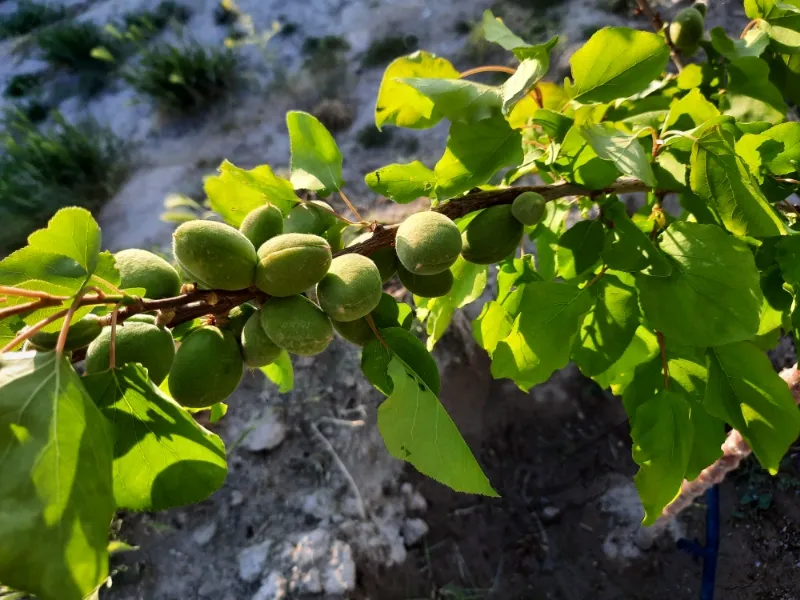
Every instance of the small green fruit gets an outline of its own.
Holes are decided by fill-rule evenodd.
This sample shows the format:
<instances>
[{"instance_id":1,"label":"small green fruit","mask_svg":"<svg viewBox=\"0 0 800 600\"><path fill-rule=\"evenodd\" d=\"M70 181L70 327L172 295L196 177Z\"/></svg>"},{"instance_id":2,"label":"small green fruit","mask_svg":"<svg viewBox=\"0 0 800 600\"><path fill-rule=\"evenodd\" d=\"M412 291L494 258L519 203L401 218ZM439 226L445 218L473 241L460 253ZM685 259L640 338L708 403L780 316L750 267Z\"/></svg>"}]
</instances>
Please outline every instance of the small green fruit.
<instances>
[{"instance_id":1,"label":"small green fruit","mask_svg":"<svg viewBox=\"0 0 800 600\"><path fill-rule=\"evenodd\" d=\"M333 335L332 325L328 317L319 307L304 296L297 295L284 298L270 298L261 310L262 325L267 335L275 344L291 353L306 356L320 353L326 348L332 339Z\"/></svg>"},{"instance_id":2,"label":"small green fruit","mask_svg":"<svg viewBox=\"0 0 800 600\"><path fill-rule=\"evenodd\" d=\"M513 216L511 205L499 205L490 207L484 210L468 224L462 235L463 246L462 255L465 260L477 264L492 264L502 260L515 250L521 240L524 229L522 223Z\"/></svg>"},{"instance_id":3,"label":"small green fruit","mask_svg":"<svg viewBox=\"0 0 800 600\"><path fill-rule=\"evenodd\" d=\"M122 289L137 288L145 288L145 298L160 299L179 295L181 282L178 272L164 259L150 252L139 249L127 249L114 254L116 265L120 272Z\"/></svg>"},{"instance_id":4,"label":"small green fruit","mask_svg":"<svg viewBox=\"0 0 800 600\"><path fill-rule=\"evenodd\" d=\"M317 298L321 308L334 320L347 322L363 317L371 312L380 302L382 291L382 284L379 271L375 263L363 256L356 254L347 254L334 258L328 272L317 285Z\"/></svg>"},{"instance_id":5,"label":"small green fruit","mask_svg":"<svg viewBox=\"0 0 800 600\"><path fill-rule=\"evenodd\" d=\"M193 220L180 225L173 234L173 253L180 266L187 275L203 286L211 289L232 290L246 289L253 284L257 260L256 251L249 239L236 229L223 223L205 220Z\"/></svg>"},{"instance_id":6,"label":"small green fruit","mask_svg":"<svg viewBox=\"0 0 800 600\"><path fill-rule=\"evenodd\" d=\"M694 7L689 7L678 12L674 20L670 23L669 30L670 37L674 45L680 52L686 56L691 56L697 51L699 44L703 36L705 27L704 18L700 11Z\"/></svg>"},{"instance_id":7,"label":"small green fruit","mask_svg":"<svg viewBox=\"0 0 800 600\"><path fill-rule=\"evenodd\" d=\"M546 212L546 201L543 196L535 192L523 192L516 197L511 206L512 215L521 223L525 226L533 226L538 224L542 219Z\"/></svg>"},{"instance_id":8,"label":"small green fruit","mask_svg":"<svg viewBox=\"0 0 800 600\"><path fill-rule=\"evenodd\" d=\"M237 342L231 333L212 326L204 326L190 333L182 342L175 356L174 363L169 375L168 385L170 393L175 400L184 406L192 408L203 408L225 400L237 387L243 375L244 365Z\"/></svg>"},{"instance_id":9,"label":"small green fruit","mask_svg":"<svg viewBox=\"0 0 800 600\"><path fill-rule=\"evenodd\" d=\"M329 244L331 246L332 252L337 252L344 248L343 239L343 234L344 224L337 222L326 230L321 235Z\"/></svg>"},{"instance_id":10,"label":"small green fruit","mask_svg":"<svg viewBox=\"0 0 800 600\"><path fill-rule=\"evenodd\" d=\"M380 273L382 282L385 283L393 277L397 270L397 254L393 247L387 246L374 251L367 256L376 264ZM372 232L366 232L355 238L348 246L349 247L365 241L371 238Z\"/></svg>"},{"instance_id":11,"label":"small green fruit","mask_svg":"<svg viewBox=\"0 0 800 600\"><path fill-rule=\"evenodd\" d=\"M256 307L249 303L245 303L231 309L228 313L227 317L227 321L221 328L225 330L230 331L237 340L240 338L244 327L249 318L258 311Z\"/></svg>"},{"instance_id":12,"label":"small green fruit","mask_svg":"<svg viewBox=\"0 0 800 600\"><path fill-rule=\"evenodd\" d=\"M99 336L103 328L101 322L95 315L89 314L76 322L72 323L68 331L64 349L70 351L86 347L95 339ZM33 335L29 340L32 347L39 350L53 350L56 346L60 332L44 332L40 331Z\"/></svg>"},{"instance_id":13,"label":"small green fruit","mask_svg":"<svg viewBox=\"0 0 800 600\"><path fill-rule=\"evenodd\" d=\"M156 324L157 319L155 315L144 313L138 313L133 315L125 320L126 323L136 322L147 323L154 325Z\"/></svg>"},{"instance_id":14,"label":"small green fruit","mask_svg":"<svg viewBox=\"0 0 800 600\"><path fill-rule=\"evenodd\" d=\"M255 283L258 288L271 296L284 297L300 294L320 281L327 272L332 260L331 250L327 241L316 235L292 233L276 236L259 247Z\"/></svg>"},{"instance_id":15,"label":"small green fruit","mask_svg":"<svg viewBox=\"0 0 800 600\"><path fill-rule=\"evenodd\" d=\"M253 245L257 250L263 243L272 238L283 233L283 216L279 208L269 203L268 203L251 211L245 218L241 224L239 229L241 233L247 237Z\"/></svg>"},{"instance_id":16,"label":"small green fruit","mask_svg":"<svg viewBox=\"0 0 800 600\"><path fill-rule=\"evenodd\" d=\"M117 327L115 347L115 365L119 366L128 363L139 363L147 369L151 380L158 386L170 371L175 354L173 338L169 330L149 323L137 321L127 321ZM85 368L87 375L109 370L110 360L111 327L105 327L98 337L90 344L87 350Z\"/></svg>"},{"instance_id":17,"label":"small green fruit","mask_svg":"<svg viewBox=\"0 0 800 600\"><path fill-rule=\"evenodd\" d=\"M241 341L242 353L245 363L248 367L255 368L265 366L275 361L280 354L281 348L274 343L266 334L261 323L261 314L258 312L252 314L245 324L241 334Z\"/></svg>"},{"instance_id":18,"label":"small green fruit","mask_svg":"<svg viewBox=\"0 0 800 600\"><path fill-rule=\"evenodd\" d=\"M344 339L356 345L362 346L376 337L365 316L364 317L356 320L347 322L333 321L333 327ZM401 326L399 320L400 316L399 305L391 295L383 293L378 305L369 315L378 329Z\"/></svg>"},{"instance_id":19,"label":"small green fruit","mask_svg":"<svg viewBox=\"0 0 800 600\"><path fill-rule=\"evenodd\" d=\"M693 6L703 17L705 19L707 12L707 4L704 2L696 2Z\"/></svg>"},{"instance_id":20,"label":"small green fruit","mask_svg":"<svg viewBox=\"0 0 800 600\"><path fill-rule=\"evenodd\" d=\"M418 296L426 298L431 298L444 296L448 294L452 287L453 283L453 274L449 269L434 275L418 275L409 271L401 264L398 268L398 275L401 282L409 291Z\"/></svg>"},{"instance_id":21,"label":"small green fruit","mask_svg":"<svg viewBox=\"0 0 800 600\"><path fill-rule=\"evenodd\" d=\"M323 201L315 200L300 203L291 209L285 220L283 228L284 233L303 233L308 234L321 235L329 228L334 225L337 220L336 216L332 212L332 207Z\"/></svg>"},{"instance_id":22,"label":"small green fruit","mask_svg":"<svg viewBox=\"0 0 800 600\"><path fill-rule=\"evenodd\" d=\"M455 263L461 250L461 236L457 226L448 217L436 212L426 211L411 215L398 227L395 244L397 255L401 264L409 271L418 275L433 275L445 271Z\"/></svg>"}]
</instances>

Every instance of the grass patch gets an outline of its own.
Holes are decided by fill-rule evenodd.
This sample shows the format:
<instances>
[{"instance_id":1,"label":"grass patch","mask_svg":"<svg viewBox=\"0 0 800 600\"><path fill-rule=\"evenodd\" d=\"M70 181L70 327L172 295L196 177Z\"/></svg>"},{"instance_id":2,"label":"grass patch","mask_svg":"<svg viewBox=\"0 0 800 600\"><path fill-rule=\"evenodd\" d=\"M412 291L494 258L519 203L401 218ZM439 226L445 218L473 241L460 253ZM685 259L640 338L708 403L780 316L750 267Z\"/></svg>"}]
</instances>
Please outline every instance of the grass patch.
<instances>
[{"instance_id":1,"label":"grass patch","mask_svg":"<svg viewBox=\"0 0 800 600\"><path fill-rule=\"evenodd\" d=\"M23 245L29 233L45 224L59 208L69 205L78 205L95 211L104 204L118 188L127 173L127 152L124 143L109 130L90 120L73 126L56 114L53 126L40 131L20 112L6 118L6 132L0 141L3 152L0 162L0 251L7 252Z\"/></svg>"},{"instance_id":2,"label":"grass patch","mask_svg":"<svg viewBox=\"0 0 800 600\"><path fill-rule=\"evenodd\" d=\"M41 4L27 0L21 2L15 12L0 18L0 40L27 34L43 26L57 22L66 16L66 10L61 6L55 6L47 4Z\"/></svg>"},{"instance_id":3,"label":"grass patch","mask_svg":"<svg viewBox=\"0 0 800 600\"><path fill-rule=\"evenodd\" d=\"M237 60L235 54L228 49L204 48L196 43L181 47L165 45L153 50L145 51L139 65L125 74L125 78L139 94L150 97L164 110L175 113L194 113L212 104L230 92L239 79L237 72Z\"/></svg>"},{"instance_id":4,"label":"grass patch","mask_svg":"<svg viewBox=\"0 0 800 600\"><path fill-rule=\"evenodd\" d=\"M359 130L357 134L357 139L360 145L366 149L382 148L388 146L391 142L393 137L393 133L392 129L379 130L374 124L369 124Z\"/></svg>"},{"instance_id":5,"label":"grass patch","mask_svg":"<svg viewBox=\"0 0 800 600\"><path fill-rule=\"evenodd\" d=\"M141 11L126 13L122 18L122 25L125 31L134 33L138 31L142 32L138 39L148 39L157 33L165 29L168 24L173 21L179 24L186 24L193 14L189 7L171 0L164 0L152 11Z\"/></svg>"},{"instance_id":6,"label":"grass patch","mask_svg":"<svg viewBox=\"0 0 800 600\"><path fill-rule=\"evenodd\" d=\"M366 68L378 67L387 64L396 58L412 52L418 49L418 38L413 35L408 35L404 36L391 36L378 40L373 40L365 52L360 65Z\"/></svg>"},{"instance_id":7,"label":"grass patch","mask_svg":"<svg viewBox=\"0 0 800 600\"><path fill-rule=\"evenodd\" d=\"M43 79L43 75L39 73L28 73L15 75L11 77L3 92L4 96L10 98L21 98L27 96L40 89Z\"/></svg>"}]
</instances>

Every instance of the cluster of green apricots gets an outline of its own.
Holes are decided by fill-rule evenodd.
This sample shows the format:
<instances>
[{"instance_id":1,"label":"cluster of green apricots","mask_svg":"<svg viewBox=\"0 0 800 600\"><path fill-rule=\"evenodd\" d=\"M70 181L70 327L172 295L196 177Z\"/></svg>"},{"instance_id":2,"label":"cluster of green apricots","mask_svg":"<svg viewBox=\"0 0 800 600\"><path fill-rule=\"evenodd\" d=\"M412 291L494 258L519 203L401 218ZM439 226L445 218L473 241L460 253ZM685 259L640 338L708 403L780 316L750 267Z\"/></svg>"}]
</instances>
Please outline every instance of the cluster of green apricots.
<instances>
[{"instance_id":1,"label":"cluster of green apricots","mask_svg":"<svg viewBox=\"0 0 800 600\"><path fill-rule=\"evenodd\" d=\"M397 302L381 288L396 273L404 286L417 296L431 298L448 294L454 281L450 268L459 256L478 265L502 261L520 245L525 225L536 225L545 213L545 199L532 191L520 194L513 203L486 208L470 221L462 233L452 220L437 211L415 213L398 226L394 247L381 247L367 256L350 252L334 258L330 243L321 235L337 217L324 201L303 202L292 209L285 220L279 208L267 203L248 214L238 229L218 221L194 220L180 225L173 234L173 257L186 278L202 289L233 291L257 288L269 296L260 308L248 302L230 310L227 316L193 329L180 343L176 352L172 333L149 314L133 314L115 329L114 364L140 363L147 368L152 381L160 386L166 378L169 391L174 399L188 408L204 408L226 399L238 385L245 369L266 366L277 359L282 350L299 355L313 355L323 351L332 340L334 329L349 342L362 346L375 337L377 329L408 324L401 317ZM182 276L168 261L146 250L130 249L115 254L123 288L143 288L148 300L177 296L182 289ZM87 347L85 368L88 375L109 369L112 333L96 316L88 315L69 328L65 350ZM38 333L28 343L36 349L54 348L58 333ZM316 303L303 294L316 285ZM372 235L368 232L350 242L357 244Z\"/></svg>"}]
</instances>

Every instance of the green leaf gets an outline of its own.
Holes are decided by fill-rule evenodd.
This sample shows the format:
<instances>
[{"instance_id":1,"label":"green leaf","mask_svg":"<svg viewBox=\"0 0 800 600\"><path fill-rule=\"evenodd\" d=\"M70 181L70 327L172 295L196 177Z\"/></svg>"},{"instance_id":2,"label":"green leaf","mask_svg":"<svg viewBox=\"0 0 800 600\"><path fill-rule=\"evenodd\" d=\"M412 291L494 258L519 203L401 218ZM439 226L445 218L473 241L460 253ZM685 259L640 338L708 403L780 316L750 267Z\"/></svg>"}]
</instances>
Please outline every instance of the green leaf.
<instances>
[{"instance_id":1,"label":"green leaf","mask_svg":"<svg viewBox=\"0 0 800 600\"><path fill-rule=\"evenodd\" d=\"M637 136L627 134L608 123L593 125L586 125L579 128L581 136L586 140L601 159L612 162L622 174L637 177L650 187L656 187L656 181L648 158Z\"/></svg>"},{"instance_id":2,"label":"green leaf","mask_svg":"<svg viewBox=\"0 0 800 600\"><path fill-rule=\"evenodd\" d=\"M741 158L736 155L731 142L719 126L714 126L696 140L692 148L690 181L692 191L707 202L719 215L728 230L737 235L757 237L765 237L784 234L786 228L766 199Z\"/></svg>"},{"instance_id":3,"label":"green leaf","mask_svg":"<svg viewBox=\"0 0 800 600\"><path fill-rule=\"evenodd\" d=\"M549 51L537 57L524 59L517 68L514 74L505 81L501 88L502 106L502 111L504 115L508 115L511 111L516 103L526 96L533 88L546 74L549 68Z\"/></svg>"},{"instance_id":4,"label":"green leaf","mask_svg":"<svg viewBox=\"0 0 800 600\"><path fill-rule=\"evenodd\" d=\"M744 38L740 39L733 39L729 38L722 27L715 27L709 31L713 48L730 61L745 57L758 57L763 53L769 42L769 37L766 32L756 28L752 29L746 33Z\"/></svg>"},{"instance_id":5,"label":"green leaf","mask_svg":"<svg viewBox=\"0 0 800 600\"><path fill-rule=\"evenodd\" d=\"M209 423L214 424L220 421L227 414L228 410L228 405L223 402L219 402L211 406L209 417Z\"/></svg>"},{"instance_id":6,"label":"green leaf","mask_svg":"<svg viewBox=\"0 0 800 600\"><path fill-rule=\"evenodd\" d=\"M636 226L628 215L623 204L617 200L603 205L603 216L610 221L611 226L606 235L602 252L603 261L612 269L634 273L645 270L647 274L655 276L666 276L671 273L672 267L663 254L653 244L649 237Z\"/></svg>"},{"instance_id":7,"label":"green leaf","mask_svg":"<svg viewBox=\"0 0 800 600\"><path fill-rule=\"evenodd\" d=\"M586 317L581 328L572 357L584 375L591 376L598 375L606 371L619 359L630 344L639 326L640 316L636 293L631 276L623 274L616 275L606 273L594 286L596 295L594 305Z\"/></svg>"},{"instance_id":8,"label":"green leaf","mask_svg":"<svg viewBox=\"0 0 800 600\"><path fill-rule=\"evenodd\" d=\"M623 27L606 27L595 33L570 59L573 78L573 84L569 91L571 98L582 103L599 102L607 102L633 95L646 89L650 82L659 77L665 68L669 57L669 49L662 37L655 34Z\"/></svg>"},{"instance_id":9,"label":"green leaf","mask_svg":"<svg viewBox=\"0 0 800 600\"><path fill-rule=\"evenodd\" d=\"M500 90L495 87L476 83L465 79L413 78L405 78L397 80L413 88L418 92L432 101L436 111L454 123L472 123L489 118L498 113L503 103Z\"/></svg>"},{"instance_id":10,"label":"green leaf","mask_svg":"<svg viewBox=\"0 0 800 600\"><path fill-rule=\"evenodd\" d=\"M649 324L664 334L668 344L673 342L693 346L715 346L748 339L757 333L762 300L758 272L751 252L744 243L726 234L716 226L685 222L673 222L660 238L660 248L669 257L674 269L669 277L636 276L640 305Z\"/></svg>"},{"instance_id":11,"label":"green leaf","mask_svg":"<svg viewBox=\"0 0 800 600\"><path fill-rule=\"evenodd\" d=\"M378 426L387 448L394 457L408 462L422 473L457 491L494 497L498 497L466 443L436 395L415 370L395 354L388 366L387 372L392 381L393 391L378 409Z\"/></svg>"},{"instance_id":12,"label":"green leaf","mask_svg":"<svg viewBox=\"0 0 800 600\"><path fill-rule=\"evenodd\" d=\"M494 378L510 378L522 389L527 390L547 380L555 370L562 368L568 363L571 349L585 315L591 309L592 301L590 294L573 284L553 282L533 282L522 287L521 311L514 323L511 333L497 344L492 358L491 371Z\"/></svg>"},{"instance_id":13,"label":"green leaf","mask_svg":"<svg viewBox=\"0 0 800 600\"><path fill-rule=\"evenodd\" d=\"M504 166L521 164L523 158L520 133L512 129L506 120L498 116L471 124L455 123L451 125L445 153L434 168L437 181L436 194L439 199L446 199L467 191L474 187L487 183L492 176Z\"/></svg>"},{"instance_id":14,"label":"green leaf","mask_svg":"<svg viewBox=\"0 0 800 600\"><path fill-rule=\"evenodd\" d=\"M114 436L114 453L113 470L115 502L118 508L153 511L201 502L223 485L227 472L227 467L224 444L218 436L206 430L196 422L192 416L173 400L162 393L149 379L146 370L137 364L130 364L83 378L84 385L97 406L112 425Z\"/></svg>"},{"instance_id":15,"label":"green leaf","mask_svg":"<svg viewBox=\"0 0 800 600\"><path fill-rule=\"evenodd\" d=\"M387 396L393 393L393 384L388 372L389 365L395 356L411 367L419 378L423 380L437 397L441 392L441 383L437 365L430 353L419 339L404 328L398 327L380 329L383 343L379 340L372 340L363 348L361 365L362 371L372 385Z\"/></svg>"},{"instance_id":16,"label":"green leaf","mask_svg":"<svg viewBox=\"0 0 800 600\"><path fill-rule=\"evenodd\" d=\"M800 291L800 234L781 237L777 244L776 253L776 259L779 265L784 279L788 283Z\"/></svg>"},{"instance_id":17,"label":"green leaf","mask_svg":"<svg viewBox=\"0 0 800 600\"><path fill-rule=\"evenodd\" d=\"M495 17L490 10L486 10L483 14L482 25L483 34L486 40L490 42L495 43L507 50L512 51L519 60L523 61L528 58L540 56L544 54L548 56L551 50L558 41L558 37L553 38L544 44L532 45L526 42L507 28L500 18Z\"/></svg>"},{"instance_id":18,"label":"green leaf","mask_svg":"<svg viewBox=\"0 0 800 600\"><path fill-rule=\"evenodd\" d=\"M90 594L105 580L108 570L108 529L115 509L112 487L112 440L109 426L92 401L66 357L58 360L54 352L40 353L5 353L0 358L0 455L4 458L0 490L0 580L11 587L32 593L44 600L81 600Z\"/></svg>"},{"instance_id":19,"label":"green leaf","mask_svg":"<svg viewBox=\"0 0 800 600\"><path fill-rule=\"evenodd\" d=\"M93 273L96 267L101 245L101 233L98 225L88 210L76 207L61 208L48 223L47 227L36 231L29 236L28 245L32 248L45 253L54 253L72 260L86 275L86 280Z\"/></svg>"},{"instance_id":20,"label":"green leaf","mask_svg":"<svg viewBox=\"0 0 800 600\"><path fill-rule=\"evenodd\" d=\"M545 281L555 278L556 273L556 252L558 248L559 240L566 227L566 218L570 211L570 204L564 200L554 200L547 203L545 217L532 233L531 237L536 242L537 271Z\"/></svg>"},{"instance_id":21,"label":"green leaf","mask_svg":"<svg viewBox=\"0 0 800 600\"><path fill-rule=\"evenodd\" d=\"M800 412L786 383L775 372L765 353L748 341L709 348L709 377L704 404L709 413L725 421L739 431L752 448L762 466L773 474L777 472L781 459L800 434Z\"/></svg>"},{"instance_id":22,"label":"green leaf","mask_svg":"<svg viewBox=\"0 0 800 600\"><path fill-rule=\"evenodd\" d=\"M728 83L725 93L721 95L720 106L728 107L722 112L744 122L759 121L767 121L771 123L777 123L783 120L786 114L787 108L780 91L769 80L769 65L763 60L756 57L745 57L733 61L728 67Z\"/></svg>"},{"instance_id":23,"label":"green leaf","mask_svg":"<svg viewBox=\"0 0 800 600\"><path fill-rule=\"evenodd\" d=\"M580 132L580 127L576 125L568 131L561 146L555 166L564 176L567 180L582 185L591 189L603 189L607 187L617 179L621 173L612 162L601 159L594 150L583 138Z\"/></svg>"},{"instance_id":24,"label":"green leaf","mask_svg":"<svg viewBox=\"0 0 800 600\"><path fill-rule=\"evenodd\" d=\"M639 407L631 419L632 457L640 468L634 479L645 511L643 526L651 525L661 514L663 510L679 493L690 457L693 435L693 429L690 417L691 406L684 395L674 391L663 390L654 397Z\"/></svg>"},{"instance_id":25,"label":"green leaf","mask_svg":"<svg viewBox=\"0 0 800 600\"><path fill-rule=\"evenodd\" d=\"M755 28L764 32L770 37L772 45L778 52L797 53L800 42L800 9L795 1L755 0L745 0L746 12L759 13L757 17L750 17L754 19L760 19Z\"/></svg>"},{"instance_id":26,"label":"green leaf","mask_svg":"<svg viewBox=\"0 0 800 600\"><path fill-rule=\"evenodd\" d=\"M333 137L321 122L312 115L301 111L289 111L286 118L290 138L291 160L291 182L295 189L305 189L318 192L323 197L340 189L343 184L342 177L342 155Z\"/></svg>"},{"instance_id":27,"label":"green leaf","mask_svg":"<svg viewBox=\"0 0 800 600\"><path fill-rule=\"evenodd\" d=\"M485 304L480 314L473 320L472 325L473 336L477 343L482 348L491 356L499 342L510 334L515 319L506 311L501 302L495 301L491 301Z\"/></svg>"},{"instance_id":28,"label":"green leaf","mask_svg":"<svg viewBox=\"0 0 800 600\"><path fill-rule=\"evenodd\" d=\"M557 272L560 277L567 280L580 277L584 275L597 264L603 247L604 233L604 226L598 221L592 220L578 222L560 236L556 253L557 267Z\"/></svg>"},{"instance_id":29,"label":"green leaf","mask_svg":"<svg viewBox=\"0 0 800 600\"><path fill-rule=\"evenodd\" d=\"M277 359L270 364L259 368L271 382L278 386L279 393L286 393L292 390L294 386L294 375L293 368L289 354L282 350Z\"/></svg>"},{"instance_id":30,"label":"green leaf","mask_svg":"<svg viewBox=\"0 0 800 600\"><path fill-rule=\"evenodd\" d=\"M542 281L542 277L535 269L533 255L527 254L519 258L511 256L498 265L499 269L497 275L497 300L503 302L514 287L536 281Z\"/></svg>"},{"instance_id":31,"label":"green leaf","mask_svg":"<svg viewBox=\"0 0 800 600\"><path fill-rule=\"evenodd\" d=\"M658 354L659 348L656 336L643 326L638 326L634 336L620 358L604 372L592 377L602 388L610 388L615 395L622 395L634 379L634 375L638 366L647 362Z\"/></svg>"},{"instance_id":32,"label":"green leaf","mask_svg":"<svg viewBox=\"0 0 800 600\"><path fill-rule=\"evenodd\" d=\"M423 129L432 127L441 120L442 114L435 109L433 101L413 88L397 81L402 78L421 77L425 78L458 79L459 73L450 62L433 54L422 51L417 51L410 55L396 59L386 69L379 89L375 111L375 123L380 130L384 124L415 129Z\"/></svg>"},{"instance_id":33,"label":"green leaf","mask_svg":"<svg viewBox=\"0 0 800 600\"><path fill-rule=\"evenodd\" d=\"M436 177L433 171L419 161L403 164L394 164L388 165L366 175L365 180L368 187L377 193L383 195L400 204L405 204L413 201L421 197L430 197L436 186Z\"/></svg>"},{"instance_id":34,"label":"green leaf","mask_svg":"<svg viewBox=\"0 0 800 600\"><path fill-rule=\"evenodd\" d=\"M800 163L800 123L794 122L788 122L776 125L765 131L760 135L768 138L781 145L775 156L769 156L764 165L774 174L779 175L784 175L798 171L798 163Z\"/></svg>"},{"instance_id":35,"label":"green leaf","mask_svg":"<svg viewBox=\"0 0 800 600\"><path fill-rule=\"evenodd\" d=\"M285 216L298 201L293 186L289 181L275 175L270 166L262 165L250 170L241 169L225 159L218 168L219 175L206 177L204 181L204 189L213 210L219 214L225 222L234 227L239 227L249 212L269 202L279 208Z\"/></svg>"},{"instance_id":36,"label":"green leaf","mask_svg":"<svg viewBox=\"0 0 800 600\"><path fill-rule=\"evenodd\" d=\"M716 106L705 98L699 89L693 89L681 98L673 100L662 129L662 134L671 129L688 130L700 126L721 114Z\"/></svg>"}]
</instances>

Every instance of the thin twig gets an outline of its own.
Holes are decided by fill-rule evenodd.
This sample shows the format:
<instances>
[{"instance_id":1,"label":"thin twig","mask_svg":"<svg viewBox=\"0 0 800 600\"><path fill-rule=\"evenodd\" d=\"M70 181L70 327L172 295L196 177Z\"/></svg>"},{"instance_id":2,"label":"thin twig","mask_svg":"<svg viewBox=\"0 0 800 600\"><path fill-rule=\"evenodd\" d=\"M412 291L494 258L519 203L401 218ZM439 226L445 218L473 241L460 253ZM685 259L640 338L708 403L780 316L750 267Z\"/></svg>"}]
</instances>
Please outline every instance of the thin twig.
<instances>
[{"instance_id":1,"label":"thin twig","mask_svg":"<svg viewBox=\"0 0 800 600\"><path fill-rule=\"evenodd\" d=\"M500 72L512 75L516 72L516 69L509 67L498 65L486 65L488 66L477 67L464 71L459 74L459 78L464 78L476 74L488 72Z\"/></svg>"},{"instance_id":2,"label":"thin twig","mask_svg":"<svg viewBox=\"0 0 800 600\"><path fill-rule=\"evenodd\" d=\"M679 51L674 45L669 32L669 28L664 29L664 22L659 13L652 8L647 0L636 0L639 9L651 22L654 30L658 33L664 30L665 38L670 50L671 59L679 72L683 70L683 64L679 57Z\"/></svg>"},{"instance_id":3,"label":"thin twig","mask_svg":"<svg viewBox=\"0 0 800 600\"><path fill-rule=\"evenodd\" d=\"M21 332L5 346L0 349L0 354L13 350L17 345L25 341L34 335L43 328L55 321L63 317L69 312L65 309L53 314L39 322L25 329Z\"/></svg>"},{"instance_id":4,"label":"thin twig","mask_svg":"<svg viewBox=\"0 0 800 600\"><path fill-rule=\"evenodd\" d=\"M56 356L59 361L63 354L69 330L73 316L80 306L80 302L82 298L83 290L79 291L67 312L64 318L64 322L61 327L55 349Z\"/></svg>"},{"instance_id":5,"label":"thin twig","mask_svg":"<svg viewBox=\"0 0 800 600\"><path fill-rule=\"evenodd\" d=\"M364 223L363 219L352 203L349 200L342 190L339 190L339 194L342 199L360 223Z\"/></svg>"},{"instance_id":6,"label":"thin twig","mask_svg":"<svg viewBox=\"0 0 800 600\"><path fill-rule=\"evenodd\" d=\"M666 351L666 347L664 339L663 333L659 331L655 331L660 349L663 370L664 382L664 386L666 390L670 390L670 380L667 356Z\"/></svg>"},{"instance_id":7,"label":"thin twig","mask_svg":"<svg viewBox=\"0 0 800 600\"><path fill-rule=\"evenodd\" d=\"M373 318L372 318L371 314L367 314L365 318L369 326L381 344L391 353L391 351L389 347L383 338L380 334L378 329L374 322Z\"/></svg>"},{"instance_id":8,"label":"thin twig","mask_svg":"<svg viewBox=\"0 0 800 600\"><path fill-rule=\"evenodd\" d=\"M35 301L8 307L0 310L0 319L3 319L12 316L44 308L51 306L58 305L58 302L54 303L44 300Z\"/></svg>"},{"instance_id":9,"label":"thin twig","mask_svg":"<svg viewBox=\"0 0 800 600\"><path fill-rule=\"evenodd\" d=\"M63 301L70 299L70 296L54 296L46 292L35 290L30 290L8 286L0 286L0 293L12 296L26 297L30 298L52 300L57 299Z\"/></svg>"},{"instance_id":10,"label":"thin twig","mask_svg":"<svg viewBox=\"0 0 800 600\"><path fill-rule=\"evenodd\" d=\"M321 433L316 422L312 422L310 426L316 437L321 441L341 472L343 474L355 496L359 517L363 520L367 520L367 514L363 498L355 481L349 471L328 439ZM327 418L327 422L341 425L341 420ZM360 426L349 422L348 426L353 427ZM362 426L364 421L358 421Z\"/></svg>"},{"instance_id":11,"label":"thin twig","mask_svg":"<svg viewBox=\"0 0 800 600\"><path fill-rule=\"evenodd\" d=\"M602 278L608 269L608 265L604 265L601 269L586 285L583 289L587 289L596 283L600 279Z\"/></svg>"}]
</instances>

